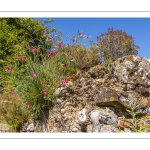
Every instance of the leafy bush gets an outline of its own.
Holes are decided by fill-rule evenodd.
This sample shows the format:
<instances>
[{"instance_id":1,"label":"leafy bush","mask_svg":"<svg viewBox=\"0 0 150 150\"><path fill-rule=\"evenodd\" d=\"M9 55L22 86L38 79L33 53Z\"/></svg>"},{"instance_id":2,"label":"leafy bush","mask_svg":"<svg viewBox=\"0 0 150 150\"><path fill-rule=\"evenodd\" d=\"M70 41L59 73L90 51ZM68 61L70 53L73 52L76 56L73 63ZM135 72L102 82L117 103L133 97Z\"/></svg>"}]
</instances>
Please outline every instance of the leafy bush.
<instances>
[{"instance_id":1,"label":"leafy bush","mask_svg":"<svg viewBox=\"0 0 150 150\"><path fill-rule=\"evenodd\" d=\"M29 64L25 66L26 70L26 71L22 76L20 83L17 87L17 89L20 95L27 107L28 107L29 111L33 113L35 118L40 118L44 117L44 113L46 115L47 112L52 103L52 99L53 101L55 98L54 91L57 86L61 83L60 80L60 73L58 72L56 67L50 59L46 61L38 61L38 57L37 57L34 62L29 56L28 61L30 62Z\"/></svg>"},{"instance_id":2,"label":"leafy bush","mask_svg":"<svg viewBox=\"0 0 150 150\"><path fill-rule=\"evenodd\" d=\"M78 46L78 45L73 46L75 45L71 46L68 46L64 47L64 52L69 59L74 63L77 68L82 69L88 68L99 63L99 56L97 51L94 50L96 49L92 49L88 50L87 48Z\"/></svg>"},{"instance_id":3,"label":"leafy bush","mask_svg":"<svg viewBox=\"0 0 150 150\"><path fill-rule=\"evenodd\" d=\"M17 95L14 89L12 90L10 91L12 92L7 93L9 92L2 94L0 94L0 121L9 125L10 127L10 132L19 132L20 130L21 125L26 121L28 121L29 117L30 117L25 105L24 104L20 98L18 94Z\"/></svg>"},{"instance_id":4,"label":"leafy bush","mask_svg":"<svg viewBox=\"0 0 150 150\"><path fill-rule=\"evenodd\" d=\"M114 31L113 28L109 28L111 29L108 29L108 32L97 37L98 43L98 44L102 57L104 61L110 62L114 61L119 58L128 55L137 55L139 47L133 43L135 42L134 41L132 37L132 36L126 34L128 33L121 31L123 30L118 30Z\"/></svg>"},{"instance_id":5,"label":"leafy bush","mask_svg":"<svg viewBox=\"0 0 150 150\"><path fill-rule=\"evenodd\" d=\"M0 35L1 42L0 43L0 73L1 71L0 78L0 85L4 87L4 84L9 83L10 88L14 86L17 79L19 79L22 74L24 71L24 65L27 63L26 58L29 54L32 58L32 49L38 47L39 54L40 53L44 53L48 50L47 49L51 48L53 44L49 39L51 38L52 34L55 30L54 28L49 28L44 26L44 23L37 21L39 20L28 18L0 18L0 22L1 26ZM52 19L51 21L48 22L52 22ZM11 65L11 70L10 68Z\"/></svg>"}]
</instances>

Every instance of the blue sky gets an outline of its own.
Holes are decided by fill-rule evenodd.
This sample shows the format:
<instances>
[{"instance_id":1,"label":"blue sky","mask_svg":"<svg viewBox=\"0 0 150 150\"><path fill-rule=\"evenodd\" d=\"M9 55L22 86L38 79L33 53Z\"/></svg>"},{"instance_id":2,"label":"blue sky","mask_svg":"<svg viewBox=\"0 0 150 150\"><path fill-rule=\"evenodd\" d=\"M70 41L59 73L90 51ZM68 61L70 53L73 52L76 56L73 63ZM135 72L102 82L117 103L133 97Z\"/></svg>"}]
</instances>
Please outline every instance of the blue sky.
<instances>
[{"instance_id":1,"label":"blue sky","mask_svg":"<svg viewBox=\"0 0 150 150\"><path fill-rule=\"evenodd\" d=\"M61 29L63 36L63 41L66 42L66 37L69 33L71 37L77 34L77 31L82 31L83 33L84 34L90 36L91 34L91 39L89 39L95 42L96 43L97 42L96 37L100 35L102 33L106 33L108 29L109 28L113 27L115 31L116 30L121 30L132 36L134 40L135 45L137 45L140 47L139 50L138 55L143 57L150 58L150 18L54 18L54 22L50 24L50 27L55 27L59 32ZM85 42L88 48L90 46L89 42Z\"/></svg>"}]
</instances>

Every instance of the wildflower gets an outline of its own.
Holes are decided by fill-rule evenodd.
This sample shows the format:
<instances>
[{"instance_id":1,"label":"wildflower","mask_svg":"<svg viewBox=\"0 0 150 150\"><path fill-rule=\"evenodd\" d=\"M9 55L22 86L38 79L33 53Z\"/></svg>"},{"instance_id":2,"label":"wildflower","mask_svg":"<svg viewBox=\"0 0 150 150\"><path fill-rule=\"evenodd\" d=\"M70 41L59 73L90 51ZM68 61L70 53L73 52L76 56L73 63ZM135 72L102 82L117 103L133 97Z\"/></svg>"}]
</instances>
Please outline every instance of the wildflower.
<instances>
[{"instance_id":1,"label":"wildflower","mask_svg":"<svg viewBox=\"0 0 150 150\"><path fill-rule=\"evenodd\" d=\"M36 48L32 48L32 52L35 52Z\"/></svg>"},{"instance_id":2,"label":"wildflower","mask_svg":"<svg viewBox=\"0 0 150 150\"><path fill-rule=\"evenodd\" d=\"M44 91L43 94L46 95L49 93L46 91Z\"/></svg>"},{"instance_id":3,"label":"wildflower","mask_svg":"<svg viewBox=\"0 0 150 150\"><path fill-rule=\"evenodd\" d=\"M17 57L23 62L25 59L24 57L20 55L20 56Z\"/></svg>"},{"instance_id":4,"label":"wildflower","mask_svg":"<svg viewBox=\"0 0 150 150\"><path fill-rule=\"evenodd\" d=\"M6 72L9 73L11 72L11 69L7 69Z\"/></svg>"},{"instance_id":5,"label":"wildflower","mask_svg":"<svg viewBox=\"0 0 150 150\"><path fill-rule=\"evenodd\" d=\"M8 87L8 83L4 84L4 87L7 88Z\"/></svg>"},{"instance_id":6,"label":"wildflower","mask_svg":"<svg viewBox=\"0 0 150 150\"><path fill-rule=\"evenodd\" d=\"M66 80L62 80L62 85L66 85Z\"/></svg>"},{"instance_id":7,"label":"wildflower","mask_svg":"<svg viewBox=\"0 0 150 150\"><path fill-rule=\"evenodd\" d=\"M34 39L37 41L39 41L39 39L37 38Z\"/></svg>"},{"instance_id":8,"label":"wildflower","mask_svg":"<svg viewBox=\"0 0 150 150\"><path fill-rule=\"evenodd\" d=\"M14 93L14 89L11 89L11 93Z\"/></svg>"},{"instance_id":9,"label":"wildflower","mask_svg":"<svg viewBox=\"0 0 150 150\"><path fill-rule=\"evenodd\" d=\"M62 66L67 67L67 64L66 63Z\"/></svg>"},{"instance_id":10,"label":"wildflower","mask_svg":"<svg viewBox=\"0 0 150 150\"><path fill-rule=\"evenodd\" d=\"M52 40L52 38L49 38L48 41L51 42Z\"/></svg>"},{"instance_id":11,"label":"wildflower","mask_svg":"<svg viewBox=\"0 0 150 150\"><path fill-rule=\"evenodd\" d=\"M26 45L26 49L29 49L31 47L27 46Z\"/></svg>"},{"instance_id":12,"label":"wildflower","mask_svg":"<svg viewBox=\"0 0 150 150\"><path fill-rule=\"evenodd\" d=\"M29 105L28 103L26 107L29 109L31 107L30 103Z\"/></svg>"},{"instance_id":13,"label":"wildflower","mask_svg":"<svg viewBox=\"0 0 150 150\"><path fill-rule=\"evenodd\" d=\"M32 77L36 77L36 73L32 73Z\"/></svg>"},{"instance_id":14,"label":"wildflower","mask_svg":"<svg viewBox=\"0 0 150 150\"><path fill-rule=\"evenodd\" d=\"M55 56L55 50L51 50L50 53L49 57L50 55L50 59L51 58Z\"/></svg>"},{"instance_id":15,"label":"wildflower","mask_svg":"<svg viewBox=\"0 0 150 150\"><path fill-rule=\"evenodd\" d=\"M63 45L62 44L58 44L58 46L61 50L63 47Z\"/></svg>"},{"instance_id":16,"label":"wildflower","mask_svg":"<svg viewBox=\"0 0 150 150\"><path fill-rule=\"evenodd\" d=\"M7 104L5 103L7 102L3 102L3 105Z\"/></svg>"},{"instance_id":17,"label":"wildflower","mask_svg":"<svg viewBox=\"0 0 150 150\"><path fill-rule=\"evenodd\" d=\"M82 33L80 31L78 34L79 37L82 37Z\"/></svg>"},{"instance_id":18,"label":"wildflower","mask_svg":"<svg viewBox=\"0 0 150 150\"><path fill-rule=\"evenodd\" d=\"M11 67L10 65L8 69L11 70L12 69L12 65Z\"/></svg>"},{"instance_id":19,"label":"wildflower","mask_svg":"<svg viewBox=\"0 0 150 150\"><path fill-rule=\"evenodd\" d=\"M44 34L48 34L48 31L46 30L44 30Z\"/></svg>"},{"instance_id":20,"label":"wildflower","mask_svg":"<svg viewBox=\"0 0 150 150\"><path fill-rule=\"evenodd\" d=\"M75 40L75 39L73 39L72 41L74 44Z\"/></svg>"}]
</instances>

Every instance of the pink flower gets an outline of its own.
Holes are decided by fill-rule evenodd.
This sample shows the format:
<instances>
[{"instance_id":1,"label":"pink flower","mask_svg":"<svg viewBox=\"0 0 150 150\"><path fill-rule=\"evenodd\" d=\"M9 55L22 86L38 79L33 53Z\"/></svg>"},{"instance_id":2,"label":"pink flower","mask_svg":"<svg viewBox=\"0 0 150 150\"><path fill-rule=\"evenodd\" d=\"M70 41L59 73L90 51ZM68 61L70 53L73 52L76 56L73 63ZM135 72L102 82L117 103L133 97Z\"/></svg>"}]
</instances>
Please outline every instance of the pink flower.
<instances>
[{"instance_id":1,"label":"pink flower","mask_svg":"<svg viewBox=\"0 0 150 150\"><path fill-rule=\"evenodd\" d=\"M62 66L67 67L67 64L66 63Z\"/></svg>"},{"instance_id":2,"label":"pink flower","mask_svg":"<svg viewBox=\"0 0 150 150\"><path fill-rule=\"evenodd\" d=\"M20 56L17 57L23 62L25 59L24 57L20 55Z\"/></svg>"},{"instance_id":3,"label":"pink flower","mask_svg":"<svg viewBox=\"0 0 150 150\"><path fill-rule=\"evenodd\" d=\"M32 77L36 77L36 73L32 73Z\"/></svg>"},{"instance_id":4,"label":"pink flower","mask_svg":"<svg viewBox=\"0 0 150 150\"><path fill-rule=\"evenodd\" d=\"M26 45L26 49L29 49L31 47L27 46Z\"/></svg>"},{"instance_id":5,"label":"pink flower","mask_svg":"<svg viewBox=\"0 0 150 150\"><path fill-rule=\"evenodd\" d=\"M32 48L32 52L35 52L36 48Z\"/></svg>"},{"instance_id":6,"label":"pink flower","mask_svg":"<svg viewBox=\"0 0 150 150\"><path fill-rule=\"evenodd\" d=\"M31 107L30 103L29 105L28 103L26 107L29 109Z\"/></svg>"},{"instance_id":7,"label":"pink flower","mask_svg":"<svg viewBox=\"0 0 150 150\"><path fill-rule=\"evenodd\" d=\"M48 31L46 30L44 30L44 34L48 34Z\"/></svg>"},{"instance_id":8,"label":"pink flower","mask_svg":"<svg viewBox=\"0 0 150 150\"><path fill-rule=\"evenodd\" d=\"M80 31L78 35L80 37L82 37L82 33Z\"/></svg>"},{"instance_id":9,"label":"pink flower","mask_svg":"<svg viewBox=\"0 0 150 150\"><path fill-rule=\"evenodd\" d=\"M40 39L36 38L34 39L37 41Z\"/></svg>"},{"instance_id":10,"label":"pink flower","mask_svg":"<svg viewBox=\"0 0 150 150\"><path fill-rule=\"evenodd\" d=\"M63 47L63 45L62 44L58 44L58 46L61 50Z\"/></svg>"},{"instance_id":11,"label":"pink flower","mask_svg":"<svg viewBox=\"0 0 150 150\"><path fill-rule=\"evenodd\" d=\"M55 56L55 50L51 50L50 53L49 57L50 55L50 59L51 58Z\"/></svg>"},{"instance_id":12,"label":"pink flower","mask_svg":"<svg viewBox=\"0 0 150 150\"><path fill-rule=\"evenodd\" d=\"M52 40L52 38L49 38L48 41L51 42Z\"/></svg>"},{"instance_id":13,"label":"pink flower","mask_svg":"<svg viewBox=\"0 0 150 150\"><path fill-rule=\"evenodd\" d=\"M11 70L12 69L12 65L11 67L10 65L8 69Z\"/></svg>"},{"instance_id":14,"label":"pink flower","mask_svg":"<svg viewBox=\"0 0 150 150\"><path fill-rule=\"evenodd\" d=\"M8 83L4 84L4 87L7 88L8 87Z\"/></svg>"},{"instance_id":15,"label":"pink flower","mask_svg":"<svg viewBox=\"0 0 150 150\"><path fill-rule=\"evenodd\" d=\"M74 44L75 40L75 39L73 39L72 41Z\"/></svg>"},{"instance_id":16,"label":"pink flower","mask_svg":"<svg viewBox=\"0 0 150 150\"><path fill-rule=\"evenodd\" d=\"M66 80L62 80L62 85L66 85Z\"/></svg>"},{"instance_id":17,"label":"pink flower","mask_svg":"<svg viewBox=\"0 0 150 150\"><path fill-rule=\"evenodd\" d=\"M46 95L49 93L46 91L44 91L43 94Z\"/></svg>"},{"instance_id":18,"label":"pink flower","mask_svg":"<svg viewBox=\"0 0 150 150\"><path fill-rule=\"evenodd\" d=\"M6 72L9 73L11 72L11 69L7 69Z\"/></svg>"},{"instance_id":19,"label":"pink flower","mask_svg":"<svg viewBox=\"0 0 150 150\"><path fill-rule=\"evenodd\" d=\"M11 93L14 93L14 89L11 89Z\"/></svg>"},{"instance_id":20,"label":"pink flower","mask_svg":"<svg viewBox=\"0 0 150 150\"><path fill-rule=\"evenodd\" d=\"M3 105L7 104L5 103L7 102L3 102Z\"/></svg>"}]
</instances>

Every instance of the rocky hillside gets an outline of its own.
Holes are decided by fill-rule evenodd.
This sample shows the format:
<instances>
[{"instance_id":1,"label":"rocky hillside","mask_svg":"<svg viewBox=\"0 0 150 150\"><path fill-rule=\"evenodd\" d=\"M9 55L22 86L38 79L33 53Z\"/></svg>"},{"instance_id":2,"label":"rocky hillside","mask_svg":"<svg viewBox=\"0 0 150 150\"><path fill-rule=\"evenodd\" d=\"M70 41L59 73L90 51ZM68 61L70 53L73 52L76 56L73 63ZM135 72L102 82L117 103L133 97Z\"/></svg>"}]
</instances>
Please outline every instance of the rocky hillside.
<instances>
[{"instance_id":1,"label":"rocky hillside","mask_svg":"<svg viewBox=\"0 0 150 150\"><path fill-rule=\"evenodd\" d=\"M138 56L131 55L120 58L107 66L101 64L93 67L78 75L68 78L66 85L58 88L55 92L57 98L52 107L50 108L48 121L44 123L37 120L36 121L30 120L32 121L23 125L22 132L88 132L136 132L137 129L143 132L149 132L149 121L150 89L150 59L143 58ZM137 116L132 112L138 112ZM137 120L145 116L143 120Z\"/></svg>"}]
</instances>

